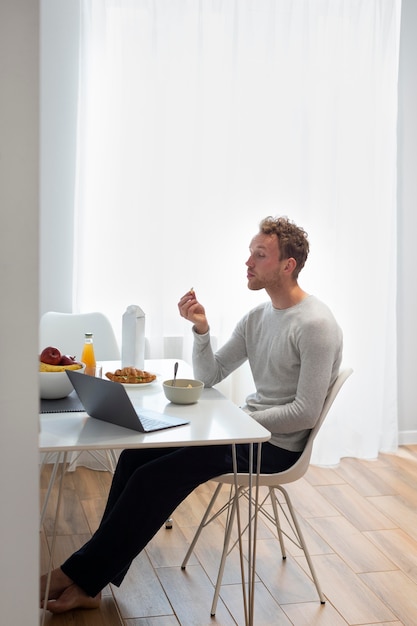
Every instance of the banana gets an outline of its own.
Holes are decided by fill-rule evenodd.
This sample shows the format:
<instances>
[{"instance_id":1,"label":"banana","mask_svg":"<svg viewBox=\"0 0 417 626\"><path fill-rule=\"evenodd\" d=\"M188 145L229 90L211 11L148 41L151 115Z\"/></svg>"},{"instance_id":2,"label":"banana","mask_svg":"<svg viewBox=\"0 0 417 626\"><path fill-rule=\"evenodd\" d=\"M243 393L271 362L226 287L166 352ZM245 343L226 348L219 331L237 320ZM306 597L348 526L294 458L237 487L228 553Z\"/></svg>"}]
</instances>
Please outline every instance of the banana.
<instances>
[{"instance_id":1,"label":"banana","mask_svg":"<svg viewBox=\"0 0 417 626\"><path fill-rule=\"evenodd\" d=\"M39 364L39 371L42 372L63 372L66 370L77 370L83 368L82 364L78 363L76 363L69 365L52 365L41 362Z\"/></svg>"}]
</instances>

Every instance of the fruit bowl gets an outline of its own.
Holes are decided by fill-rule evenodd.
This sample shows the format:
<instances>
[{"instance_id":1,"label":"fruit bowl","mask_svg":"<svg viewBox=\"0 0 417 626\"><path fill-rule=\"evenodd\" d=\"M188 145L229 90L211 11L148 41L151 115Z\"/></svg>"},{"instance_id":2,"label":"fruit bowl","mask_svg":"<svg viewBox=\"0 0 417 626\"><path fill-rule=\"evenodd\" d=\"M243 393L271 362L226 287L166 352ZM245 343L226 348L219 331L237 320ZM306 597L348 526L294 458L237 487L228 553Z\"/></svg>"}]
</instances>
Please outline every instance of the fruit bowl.
<instances>
[{"instance_id":1,"label":"fruit bowl","mask_svg":"<svg viewBox=\"0 0 417 626\"><path fill-rule=\"evenodd\" d=\"M201 381L193 379L176 379L175 381L172 379L163 382L163 388L166 398L173 403L178 404L192 404L198 401L204 387L204 383Z\"/></svg>"},{"instance_id":2,"label":"fruit bowl","mask_svg":"<svg viewBox=\"0 0 417 626\"><path fill-rule=\"evenodd\" d=\"M40 399L59 399L67 397L74 389L72 384L65 370L63 371L43 372L39 372L39 383ZM82 366L82 367L76 370L77 372L84 373L85 365Z\"/></svg>"}]
</instances>

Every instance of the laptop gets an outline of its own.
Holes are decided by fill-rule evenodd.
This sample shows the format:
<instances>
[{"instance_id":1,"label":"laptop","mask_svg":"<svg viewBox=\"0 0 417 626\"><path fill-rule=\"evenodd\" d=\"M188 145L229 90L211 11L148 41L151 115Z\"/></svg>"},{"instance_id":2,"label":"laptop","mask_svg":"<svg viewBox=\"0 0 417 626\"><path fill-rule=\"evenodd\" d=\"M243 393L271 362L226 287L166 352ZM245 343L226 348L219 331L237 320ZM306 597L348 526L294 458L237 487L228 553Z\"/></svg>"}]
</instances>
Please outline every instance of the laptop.
<instances>
[{"instance_id":1,"label":"laptop","mask_svg":"<svg viewBox=\"0 0 417 626\"><path fill-rule=\"evenodd\" d=\"M91 376L71 370L66 371L88 415L97 419L140 432L146 433L188 424L189 421L141 407L135 407L122 384Z\"/></svg>"}]
</instances>

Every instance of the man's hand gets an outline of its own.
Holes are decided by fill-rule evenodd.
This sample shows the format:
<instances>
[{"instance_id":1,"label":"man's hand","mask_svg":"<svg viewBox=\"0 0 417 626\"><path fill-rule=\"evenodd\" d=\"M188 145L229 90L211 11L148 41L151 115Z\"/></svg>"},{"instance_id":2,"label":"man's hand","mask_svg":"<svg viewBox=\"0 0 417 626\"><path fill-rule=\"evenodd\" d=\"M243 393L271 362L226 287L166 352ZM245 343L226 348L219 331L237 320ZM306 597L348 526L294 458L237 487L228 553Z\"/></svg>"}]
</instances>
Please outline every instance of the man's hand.
<instances>
[{"instance_id":1,"label":"man's hand","mask_svg":"<svg viewBox=\"0 0 417 626\"><path fill-rule=\"evenodd\" d=\"M178 304L178 308L181 316L193 323L195 331L199 334L204 334L209 331L209 327L204 308L197 300L193 288L181 298Z\"/></svg>"}]
</instances>

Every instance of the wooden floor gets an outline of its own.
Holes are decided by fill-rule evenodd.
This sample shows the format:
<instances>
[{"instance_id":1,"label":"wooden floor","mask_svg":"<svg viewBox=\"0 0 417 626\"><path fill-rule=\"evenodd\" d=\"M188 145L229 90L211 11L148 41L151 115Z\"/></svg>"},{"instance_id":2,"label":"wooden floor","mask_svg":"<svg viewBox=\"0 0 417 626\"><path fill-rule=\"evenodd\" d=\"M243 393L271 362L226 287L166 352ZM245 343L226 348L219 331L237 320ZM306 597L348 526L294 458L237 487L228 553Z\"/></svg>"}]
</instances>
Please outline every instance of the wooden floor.
<instances>
[{"instance_id":1,"label":"wooden floor","mask_svg":"<svg viewBox=\"0 0 417 626\"><path fill-rule=\"evenodd\" d=\"M320 605L314 586L305 571L305 561L299 549L289 544L286 562L281 559L278 542L266 522L260 524L258 539L255 626L333 626L385 624L391 626L417 626L417 446L400 447L397 455L382 455L373 461L344 458L337 468L310 468L305 478L288 487L300 519L326 599L326 605ZM216 616L209 617L222 533L221 522L217 521L203 533L194 555L183 572L179 566L213 488L213 483L207 483L191 495L175 512L173 530L161 529L144 552L135 560L121 588L106 587L101 608L93 611L77 611L59 616L47 615L46 623L53 626L227 626L244 624L238 562L234 554L229 557ZM105 502L111 478L110 473L79 468L65 477L65 497L61 514L54 563L58 564L84 542L97 527ZM48 555L48 543L52 528L52 508L56 498L53 492L41 532L41 567L45 571ZM42 472L41 485L44 496L50 470L48 465Z\"/></svg>"}]
</instances>

